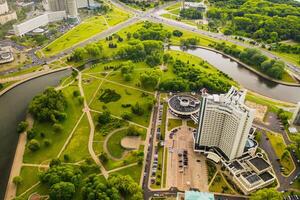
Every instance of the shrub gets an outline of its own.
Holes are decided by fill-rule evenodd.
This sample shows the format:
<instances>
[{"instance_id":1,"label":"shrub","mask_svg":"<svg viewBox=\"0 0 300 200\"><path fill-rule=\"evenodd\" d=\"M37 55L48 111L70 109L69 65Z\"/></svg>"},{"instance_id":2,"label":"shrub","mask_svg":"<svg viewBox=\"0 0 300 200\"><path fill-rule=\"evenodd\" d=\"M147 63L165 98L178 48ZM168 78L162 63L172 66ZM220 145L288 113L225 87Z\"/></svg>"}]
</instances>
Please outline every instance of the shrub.
<instances>
[{"instance_id":1,"label":"shrub","mask_svg":"<svg viewBox=\"0 0 300 200\"><path fill-rule=\"evenodd\" d=\"M121 97L122 96L114 91L116 90L106 89L105 89L103 93L100 95L99 99L100 101L105 103L114 102L118 101Z\"/></svg>"},{"instance_id":2,"label":"shrub","mask_svg":"<svg viewBox=\"0 0 300 200\"><path fill-rule=\"evenodd\" d=\"M44 142L44 146L47 147L51 145L51 140L49 139L45 139Z\"/></svg>"},{"instance_id":3,"label":"shrub","mask_svg":"<svg viewBox=\"0 0 300 200\"><path fill-rule=\"evenodd\" d=\"M54 125L53 123L53 128L56 133L61 133L63 129L63 126L61 124L55 123Z\"/></svg>"},{"instance_id":4,"label":"shrub","mask_svg":"<svg viewBox=\"0 0 300 200\"><path fill-rule=\"evenodd\" d=\"M32 151L32 152L36 151L40 149L40 145L39 141L38 141L34 139L33 139L29 141L28 145L28 149Z\"/></svg>"},{"instance_id":5,"label":"shrub","mask_svg":"<svg viewBox=\"0 0 300 200\"><path fill-rule=\"evenodd\" d=\"M24 130L25 132L28 127L28 123L29 122L23 121L19 123L17 128L17 132L20 133L24 132Z\"/></svg>"},{"instance_id":6,"label":"shrub","mask_svg":"<svg viewBox=\"0 0 300 200\"><path fill-rule=\"evenodd\" d=\"M20 176L15 176L13 179L13 183L17 186L21 184L22 184L23 180L24 179Z\"/></svg>"}]
</instances>

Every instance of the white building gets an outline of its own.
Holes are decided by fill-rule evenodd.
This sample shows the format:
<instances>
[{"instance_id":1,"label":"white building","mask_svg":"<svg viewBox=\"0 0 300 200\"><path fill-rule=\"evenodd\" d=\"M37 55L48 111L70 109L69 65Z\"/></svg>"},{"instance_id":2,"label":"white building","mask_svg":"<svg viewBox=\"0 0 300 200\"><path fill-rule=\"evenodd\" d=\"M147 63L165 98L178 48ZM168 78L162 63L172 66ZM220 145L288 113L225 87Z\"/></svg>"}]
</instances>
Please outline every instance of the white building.
<instances>
[{"instance_id":1,"label":"white building","mask_svg":"<svg viewBox=\"0 0 300 200\"><path fill-rule=\"evenodd\" d=\"M14 31L17 36L22 36L29 32L34 30L40 27L48 25L49 23L59 21L64 19L65 17L66 19L66 12L64 11L57 11L55 12L48 12L44 14L28 20L22 23L15 25L13 25Z\"/></svg>"},{"instance_id":2,"label":"white building","mask_svg":"<svg viewBox=\"0 0 300 200\"><path fill-rule=\"evenodd\" d=\"M195 139L195 151L204 152L214 151L224 157L230 160L242 156L254 118L255 110L248 108L244 103L246 91L239 91L232 87L227 94L215 95L204 95L202 99L198 116L198 129L194 139Z\"/></svg>"},{"instance_id":3,"label":"white building","mask_svg":"<svg viewBox=\"0 0 300 200\"><path fill-rule=\"evenodd\" d=\"M12 20L17 19L17 16L15 11L9 11L9 8L7 3L6 0L0 0L0 24L4 24Z\"/></svg>"},{"instance_id":4,"label":"white building","mask_svg":"<svg viewBox=\"0 0 300 200\"><path fill-rule=\"evenodd\" d=\"M0 64L8 63L13 61L14 59L12 48L10 46L6 46L2 47L0 45Z\"/></svg>"},{"instance_id":5,"label":"white building","mask_svg":"<svg viewBox=\"0 0 300 200\"><path fill-rule=\"evenodd\" d=\"M206 5L202 2L184 2L184 8L193 8L198 10L203 11L206 9Z\"/></svg>"},{"instance_id":6,"label":"white building","mask_svg":"<svg viewBox=\"0 0 300 200\"><path fill-rule=\"evenodd\" d=\"M299 126L300 126L300 102L298 102L295 112L293 113L292 122L294 125Z\"/></svg>"}]
</instances>

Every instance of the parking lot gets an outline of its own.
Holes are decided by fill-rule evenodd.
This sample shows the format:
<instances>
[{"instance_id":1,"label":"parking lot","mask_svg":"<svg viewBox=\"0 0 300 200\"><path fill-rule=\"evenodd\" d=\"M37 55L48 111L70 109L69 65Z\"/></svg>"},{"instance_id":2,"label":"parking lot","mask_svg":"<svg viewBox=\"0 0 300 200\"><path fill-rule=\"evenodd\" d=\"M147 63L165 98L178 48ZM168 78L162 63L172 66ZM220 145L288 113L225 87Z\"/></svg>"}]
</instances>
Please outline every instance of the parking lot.
<instances>
[{"instance_id":1,"label":"parking lot","mask_svg":"<svg viewBox=\"0 0 300 200\"><path fill-rule=\"evenodd\" d=\"M193 144L192 129L188 128L184 120L183 126L174 130L170 137L170 131L166 136L166 141L165 145L168 150L167 178L166 183L167 188L172 187L176 187L180 190L187 190L191 188L196 188L202 191L208 191L207 174L207 169L204 156L195 153L193 149Z\"/></svg>"}]
</instances>

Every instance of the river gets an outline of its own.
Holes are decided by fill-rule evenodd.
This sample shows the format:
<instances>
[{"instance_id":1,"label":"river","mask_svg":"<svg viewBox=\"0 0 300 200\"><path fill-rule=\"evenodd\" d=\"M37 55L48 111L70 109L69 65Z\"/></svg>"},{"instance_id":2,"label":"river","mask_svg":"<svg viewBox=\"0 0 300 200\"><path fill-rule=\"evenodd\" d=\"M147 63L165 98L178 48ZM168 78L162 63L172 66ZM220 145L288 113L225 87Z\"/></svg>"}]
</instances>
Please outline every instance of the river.
<instances>
[{"instance_id":1,"label":"river","mask_svg":"<svg viewBox=\"0 0 300 200\"><path fill-rule=\"evenodd\" d=\"M275 83L258 75L251 71L245 68L234 61L231 60L218 53L208 50L200 48L192 49L184 51L188 53L199 57L206 61L221 71L227 74L240 84L245 88L252 91L271 98L294 103L300 101L300 87L296 87L283 85ZM175 50L182 50L177 46L171 46L170 49Z\"/></svg>"},{"instance_id":2,"label":"river","mask_svg":"<svg viewBox=\"0 0 300 200\"><path fill-rule=\"evenodd\" d=\"M36 78L29 81L23 83L17 86L1 96L0 97L0 163L0 199L4 199L5 192L10 172L11 167L13 160L18 140L18 135L16 131L16 128L19 122L25 119L26 111L29 103L35 95L41 92L46 88L50 86L56 86L62 78L71 73L71 70L64 70Z\"/></svg>"}]
</instances>

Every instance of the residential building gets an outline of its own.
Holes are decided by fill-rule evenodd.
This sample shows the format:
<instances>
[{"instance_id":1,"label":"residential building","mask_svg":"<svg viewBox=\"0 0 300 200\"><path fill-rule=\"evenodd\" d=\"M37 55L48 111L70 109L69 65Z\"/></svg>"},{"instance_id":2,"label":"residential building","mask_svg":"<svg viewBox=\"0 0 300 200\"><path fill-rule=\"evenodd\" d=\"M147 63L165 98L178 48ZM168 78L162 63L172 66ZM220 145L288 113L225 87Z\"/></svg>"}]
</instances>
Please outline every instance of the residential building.
<instances>
[{"instance_id":1,"label":"residential building","mask_svg":"<svg viewBox=\"0 0 300 200\"><path fill-rule=\"evenodd\" d=\"M200 11L205 11L206 7L206 5L202 2L184 2L183 7L184 8L192 8L196 9Z\"/></svg>"},{"instance_id":2,"label":"residential building","mask_svg":"<svg viewBox=\"0 0 300 200\"><path fill-rule=\"evenodd\" d=\"M194 137L195 141L195 151L202 152L215 152L225 159L230 160L239 157L243 155L248 137L254 118L255 110L247 107L244 103L246 94L246 90L242 90L238 91L235 87L231 87L227 94L223 94L217 95L218 94L210 95L206 94L202 97L199 113L197 117L198 128Z\"/></svg>"},{"instance_id":3,"label":"residential building","mask_svg":"<svg viewBox=\"0 0 300 200\"><path fill-rule=\"evenodd\" d=\"M6 0L0 0L0 24L2 25L10 21L17 19L17 16L15 11L9 11L9 8Z\"/></svg>"}]
</instances>

